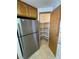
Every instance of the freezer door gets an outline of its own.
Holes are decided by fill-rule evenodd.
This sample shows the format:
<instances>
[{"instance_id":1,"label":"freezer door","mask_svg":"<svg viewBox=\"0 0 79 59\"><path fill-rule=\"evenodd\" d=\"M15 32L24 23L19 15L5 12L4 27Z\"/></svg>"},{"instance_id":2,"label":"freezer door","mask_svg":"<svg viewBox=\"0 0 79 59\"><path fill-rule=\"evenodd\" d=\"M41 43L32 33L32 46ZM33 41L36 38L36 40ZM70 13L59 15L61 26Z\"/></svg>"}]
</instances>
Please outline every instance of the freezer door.
<instances>
[{"instance_id":1,"label":"freezer door","mask_svg":"<svg viewBox=\"0 0 79 59\"><path fill-rule=\"evenodd\" d=\"M20 31L22 36L25 35L32 33L33 33L37 32L39 28L38 25L38 21L36 20L22 19L18 18L19 29Z\"/></svg>"},{"instance_id":2,"label":"freezer door","mask_svg":"<svg viewBox=\"0 0 79 59\"><path fill-rule=\"evenodd\" d=\"M38 48L36 42L37 44L37 41L34 36L36 34L30 35L29 35L22 37L23 42L22 40L23 44L24 47L23 50L24 59L28 59L28 57L29 57L36 51L37 51Z\"/></svg>"},{"instance_id":3,"label":"freezer door","mask_svg":"<svg viewBox=\"0 0 79 59\"><path fill-rule=\"evenodd\" d=\"M33 33L32 26L32 20L24 19L20 19L20 24L19 22L20 26L21 35L26 35L32 33Z\"/></svg>"},{"instance_id":4,"label":"freezer door","mask_svg":"<svg viewBox=\"0 0 79 59\"><path fill-rule=\"evenodd\" d=\"M38 21L36 20L32 20L32 26L33 32L38 32L39 27L38 26Z\"/></svg>"}]
</instances>

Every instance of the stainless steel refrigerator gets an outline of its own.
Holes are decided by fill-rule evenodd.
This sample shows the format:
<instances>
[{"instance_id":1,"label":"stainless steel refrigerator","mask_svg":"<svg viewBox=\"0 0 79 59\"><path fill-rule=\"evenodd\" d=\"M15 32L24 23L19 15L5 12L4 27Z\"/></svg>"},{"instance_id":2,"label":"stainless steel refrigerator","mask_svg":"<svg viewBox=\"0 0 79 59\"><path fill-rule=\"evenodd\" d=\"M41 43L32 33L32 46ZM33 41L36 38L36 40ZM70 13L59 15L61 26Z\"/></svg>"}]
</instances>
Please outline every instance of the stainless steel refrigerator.
<instances>
[{"instance_id":1,"label":"stainless steel refrigerator","mask_svg":"<svg viewBox=\"0 0 79 59\"><path fill-rule=\"evenodd\" d=\"M38 21L36 20L25 19L17 18L17 33L19 44L21 49L22 55L24 59L28 59L33 53L39 49L39 38L38 25Z\"/></svg>"}]
</instances>

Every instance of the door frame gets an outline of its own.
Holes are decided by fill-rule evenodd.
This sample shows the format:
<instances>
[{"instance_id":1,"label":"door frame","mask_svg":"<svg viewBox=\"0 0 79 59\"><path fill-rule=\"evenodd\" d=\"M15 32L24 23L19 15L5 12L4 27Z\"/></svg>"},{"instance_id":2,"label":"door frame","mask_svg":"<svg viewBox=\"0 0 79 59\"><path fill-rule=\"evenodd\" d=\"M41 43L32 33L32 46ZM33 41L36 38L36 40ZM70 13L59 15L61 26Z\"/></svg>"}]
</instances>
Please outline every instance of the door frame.
<instances>
[{"instance_id":1,"label":"door frame","mask_svg":"<svg viewBox=\"0 0 79 59\"><path fill-rule=\"evenodd\" d=\"M39 25L40 25L40 14L47 14L50 13L50 16L51 16L51 11L47 11L47 12L39 12ZM39 37L40 42L39 42L41 44L41 40L40 37ZM50 31L50 25L49 25L49 31ZM40 36L40 30L39 30L39 36ZM49 44L49 38L48 38L48 44ZM39 29L41 29L39 28ZM48 35L50 35L48 34ZM50 20L50 19L49 20Z\"/></svg>"}]
</instances>

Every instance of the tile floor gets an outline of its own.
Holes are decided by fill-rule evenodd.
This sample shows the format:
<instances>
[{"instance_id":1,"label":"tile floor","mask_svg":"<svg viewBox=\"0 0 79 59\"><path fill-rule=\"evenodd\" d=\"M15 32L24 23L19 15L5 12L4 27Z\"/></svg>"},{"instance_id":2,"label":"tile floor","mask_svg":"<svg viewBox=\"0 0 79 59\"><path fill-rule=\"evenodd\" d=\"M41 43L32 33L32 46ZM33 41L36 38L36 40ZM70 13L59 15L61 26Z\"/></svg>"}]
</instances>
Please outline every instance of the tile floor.
<instances>
[{"instance_id":1,"label":"tile floor","mask_svg":"<svg viewBox=\"0 0 79 59\"><path fill-rule=\"evenodd\" d=\"M48 42L44 39L42 39L41 42L41 46L39 50L32 55L29 59L56 59L48 46Z\"/></svg>"}]
</instances>

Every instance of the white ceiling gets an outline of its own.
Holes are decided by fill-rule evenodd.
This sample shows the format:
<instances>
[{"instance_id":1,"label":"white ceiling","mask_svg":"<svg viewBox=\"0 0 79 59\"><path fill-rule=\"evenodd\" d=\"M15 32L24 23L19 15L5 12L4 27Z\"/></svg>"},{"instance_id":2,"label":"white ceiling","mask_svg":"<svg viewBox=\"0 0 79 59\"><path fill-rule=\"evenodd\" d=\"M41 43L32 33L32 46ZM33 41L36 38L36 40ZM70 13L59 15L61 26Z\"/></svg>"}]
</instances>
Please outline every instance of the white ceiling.
<instances>
[{"instance_id":1,"label":"white ceiling","mask_svg":"<svg viewBox=\"0 0 79 59\"><path fill-rule=\"evenodd\" d=\"M51 7L55 7L55 5L60 3L60 0L21 0L37 8L46 8Z\"/></svg>"},{"instance_id":2,"label":"white ceiling","mask_svg":"<svg viewBox=\"0 0 79 59\"><path fill-rule=\"evenodd\" d=\"M39 9L37 10L40 12L46 12L54 10L55 8L61 4L61 0L20 0L22 1L35 7Z\"/></svg>"}]
</instances>

